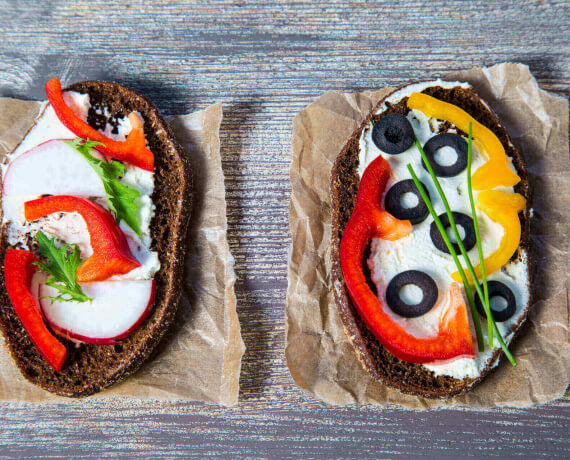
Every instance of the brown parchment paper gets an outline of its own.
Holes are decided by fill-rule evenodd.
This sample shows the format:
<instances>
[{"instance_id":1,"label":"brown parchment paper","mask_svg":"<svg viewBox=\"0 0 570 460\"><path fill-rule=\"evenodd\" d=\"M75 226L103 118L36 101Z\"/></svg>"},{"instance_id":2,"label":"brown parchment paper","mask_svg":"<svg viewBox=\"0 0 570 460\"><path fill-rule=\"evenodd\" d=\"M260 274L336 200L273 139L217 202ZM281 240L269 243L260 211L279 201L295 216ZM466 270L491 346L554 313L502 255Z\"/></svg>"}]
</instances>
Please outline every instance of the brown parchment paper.
<instances>
[{"instance_id":1,"label":"brown parchment paper","mask_svg":"<svg viewBox=\"0 0 570 460\"><path fill-rule=\"evenodd\" d=\"M237 403L241 358L245 350L236 311L234 260L230 252L226 236L227 228L225 190L220 154L219 128L222 118L222 104L218 103L198 112L172 118L169 122L177 138L188 154L193 170L194 187L193 194L193 209L188 231L183 290L175 323L154 354L136 374L91 398L130 397L140 399L190 399L208 401L229 406ZM29 128L38 112L40 102L0 98L0 157L11 151ZM27 382L13 363L6 346L0 346L0 400L25 401L29 402L70 401L66 398L57 397Z\"/></svg>"},{"instance_id":2,"label":"brown parchment paper","mask_svg":"<svg viewBox=\"0 0 570 460\"><path fill-rule=\"evenodd\" d=\"M519 364L516 369L504 362L470 393L443 401L405 395L373 380L362 368L345 334L335 306L331 286L330 240L331 224L329 185L331 168L344 143L375 105L390 89L354 94L326 93L299 113L295 118L292 145L290 224L292 236L288 275L286 360L296 384L331 404L372 403L387 406L393 404L415 409L461 406L488 408L500 406L529 406L553 400L563 395L570 380L570 360L568 294L568 277L570 193L568 130L568 100L542 91L526 65L517 64L499 64L489 68L478 68L449 75L446 79L468 81L500 117L527 163L533 189L534 218L532 226L533 258L536 265L535 302L524 330L512 348Z\"/></svg>"}]
</instances>

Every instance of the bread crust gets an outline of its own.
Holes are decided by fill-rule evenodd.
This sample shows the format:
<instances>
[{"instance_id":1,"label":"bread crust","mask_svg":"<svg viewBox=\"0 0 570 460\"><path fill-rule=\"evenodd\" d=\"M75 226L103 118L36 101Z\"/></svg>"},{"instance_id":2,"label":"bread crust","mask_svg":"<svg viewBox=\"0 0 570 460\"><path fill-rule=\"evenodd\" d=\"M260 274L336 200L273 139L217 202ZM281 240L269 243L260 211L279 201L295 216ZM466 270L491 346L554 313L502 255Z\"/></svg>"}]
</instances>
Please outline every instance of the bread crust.
<instances>
[{"instance_id":1,"label":"bread crust","mask_svg":"<svg viewBox=\"0 0 570 460\"><path fill-rule=\"evenodd\" d=\"M192 194L192 171L185 152L175 139L169 127L156 108L148 99L127 87L114 82L86 81L71 85L65 89L90 94L91 107L87 120L92 126L104 121L94 107L107 107L113 119L124 116L133 111L139 112L144 120L145 137L155 158L155 186L152 197L156 210L150 226L153 250L157 251L161 266L155 275L156 285L156 297L152 312L142 326L131 336L115 345L104 345L76 344L61 338L68 350L68 357L61 372L57 374L39 354L31 342L11 304L6 291L3 269L0 279L0 326L7 346L16 364L27 380L50 392L66 397L83 397L98 392L138 370L156 347L174 321L180 295L186 243L186 232L191 210ZM4 254L8 247L3 228L0 246L0 260L4 261Z\"/></svg>"},{"instance_id":2,"label":"bread crust","mask_svg":"<svg viewBox=\"0 0 570 460\"><path fill-rule=\"evenodd\" d=\"M348 293L340 265L340 243L344 228L353 210L360 179L357 171L359 163L359 139L363 130L369 123L374 122L391 113L407 114L409 110L406 105L407 97L403 98L398 104L387 104L388 108L380 114L375 113L390 95L409 85L405 85L386 96L378 103L348 140L336 160L331 173L332 223L332 283L335 301L345 332L355 351L360 362L373 378L382 383L409 394L442 399L467 392L484 379L503 355L500 349L496 350L488 364L479 377L459 379L448 376L437 376L420 364L404 362L387 351L367 328L357 313ZM528 283L530 294L530 300L518 323L513 326L514 334L511 345L520 332L533 300L530 241L529 237L530 225L531 192L526 167L522 156L514 146L504 126L483 100L470 88L455 87L447 89L437 85L421 91L438 99L457 105L494 132L500 140L521 179L520 183L515 186L515 191L527 198L527 208L519 215L521 222L521 242L517 251L513 256L513 260L521 257L521 250L525 251L528 258ZM364 263L363 270L368 271Z\"/></svg>"}]
</instances>

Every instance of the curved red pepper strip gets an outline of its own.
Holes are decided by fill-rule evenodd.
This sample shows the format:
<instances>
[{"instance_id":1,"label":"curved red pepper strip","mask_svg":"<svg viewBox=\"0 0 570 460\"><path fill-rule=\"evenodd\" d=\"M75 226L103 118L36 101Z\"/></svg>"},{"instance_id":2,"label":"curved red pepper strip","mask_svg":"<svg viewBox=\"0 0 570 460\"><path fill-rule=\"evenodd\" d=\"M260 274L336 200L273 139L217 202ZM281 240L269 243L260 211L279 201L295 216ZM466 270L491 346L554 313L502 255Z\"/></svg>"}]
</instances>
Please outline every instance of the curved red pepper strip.
<instances>
[{"instance_id":1,"label":"curved red pepper strip","mask_svg":"<svg viewBox=\"0 0 570 460\"><path fill-rule=\"evenodd\" d=\"M25 216L27 220L32 221L56 212L77 212L82 216L86 223L90 236L90 240L93 254L83 262L77 271L77 278L78 282L103 281L112 276L125 274L141 265L131 253L127 240L123 232L117 224L112 214L101 206L87 199L73 196L61 195L59 196L50 196L25 202Z\"/></svg>"},{"instance_id":2,"label":"curved red pepper strip","mask_svg":"<svg viewBox=\"0 0 570 460\"><path fill-rule=\"evenodd\" d=\"M134 113L129 114L128 118L133 128L125 141L117 141L110 138L95 129L75 114L72 108L68 106L64 99L61 84L57 77L45 83L46 94L59 120L78 137L102 143L96 149L107 156L139 167L149 171L154 171L154 155L146 146L146 142L144 136L143 123L140 117Z\"/></svg>"},{"instance_id":3,"label":"curved red pepper strip","mask_svg":"<svg viewBox=\"0 0 570 460\"><path fill-rule=\"evenodd\" d=\"M32 278L37 268L33 263L39 261L31 251L8 248L5 253L4 266L4 276L7 292L13 307L30 339L38 351L56 371L60 371L66 358L67 352L66 347L53 336L47 327L33 295L30 290Z\"/></svg>"},{"instance_id":4,"label":"curved red pepper strip","mask_svg":"<svg viewBox=\"0 0 570 460\"><path fill-rule=\"evenodd\" d=\"M384 158L378 157L364 172L359 187L354 211L345 228L341 242L341 265L347 288L357 310L366 325L387 350L397 357L405 361L423 363L449 359L461 356L474 356L474 348L465 304L461 296L452 290L452 303L454 307L441 319L438 336L429 338L418 338L410 334L387 313L377 297L368 286L362 267L364 252L370 240L375 237L391 240L395 240L409 234L412 228L410 222L397 220L380 206L381 201L390 173L390 166Z\"/></svg>"}]
</instances>

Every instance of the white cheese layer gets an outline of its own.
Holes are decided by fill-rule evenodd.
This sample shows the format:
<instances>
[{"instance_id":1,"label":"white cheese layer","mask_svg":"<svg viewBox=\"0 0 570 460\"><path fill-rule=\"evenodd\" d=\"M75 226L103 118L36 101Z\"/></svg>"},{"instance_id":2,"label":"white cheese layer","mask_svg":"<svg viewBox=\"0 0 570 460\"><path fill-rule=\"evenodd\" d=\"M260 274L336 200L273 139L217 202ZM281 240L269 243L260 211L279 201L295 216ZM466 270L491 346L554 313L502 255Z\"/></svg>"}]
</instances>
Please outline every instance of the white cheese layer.
<instances>
[{"instance_id":1,"label":"white cheese layer","mask_svg":"<svg viewBox=\"0 0 570 460\"><path fill-rule=\"evenodd\" d=\"M430 228L433 218L429 215L424 221L415 225L409 235L396 241L389 241L377 238L372 241L368 265L371 271L371 277L377 287L379 297L386 312L412 335L422 338L437 336L440 318L449 308L449 289L454 280L450 277L457 269L451 256L438 250L433 244L430 237ZM393 312L386 304L385 293L388 284L395 275L408 270L419 270L431 276L438 286L439 295L435 305L428 313L416 318L404 318ZM411 164L419 179L426 187L437 215L445 214L445 208L427 170L423 167L420 153L415 145L398 155L391 155L379 150L372 140L372 124L363 129L359 142L359 176L363 174L366 167L381 154L389 163L391 168L391 176L385 191L398 181L412 178L406 166ZM519 320L529 301L529 289L527 285L527 260L525 254L520 261L507 264L502 270L491 275L488 279L500 281L510 287L516 297L517 311L507 322L497 323L506 340L510 340L512 335L504 336ZM425 365L437 374L448 375L458 378L477 377L493 354L486 345L486 352L478 353L475 359L465 358L457 359L451 362ZM472 215L468 194L466 169L457 176L439 179L452 211ZM498 248L504 233L503 228L478 209L477 214L484 255L488 256ZM411 110L407 116L419 141L422 145L439 133L439 121L425 116L422 112ZM415 84L396 92L386 100L390 103L397 103L403 98L431 86L454 87L469 87L464 83L439 81ZM453 164L457 153L446 147L438 151L436 158L441 164ZM473 143L472 158L472 174L487 161ZM401 290L411 304L421 301L421 293ZM480 261L476 244L467 254L475 267ZM404 196L404 201L417 201L417 197ZM480 317L484 330L486 335L486 320ZM386 110L385 103L376 113ZM513 192L511 187L503 190ZM478 193L474 191L475 202ZM495 349L499 345L495 339ZM455 238L450 235L453 243Z\"/></svg>"},{"instance_id":2,"label":"white cheese layer","mask_svg":"<svg viewBox=\"0 0 570 460\"><path fill-rule=\"evenodd\" d=\"M34 235L40 230L51 237L57 237L61 242L78 244L83 259L89 257L92 253L89 234L83 218L78 213L67 213L53 214L33 222L26 222L24 215L24 203L40 196L4 196L2 200L2 223L7 235L9 245L27 248L28 235ZM125 234L131 251L141 266L124 275L111 277L111 280L136 279L151 279L160 268L160 264L157 253L151 249L150 223L155 212L155 207L151 198L154 187L154 174L132 165L126 165L126 172L122 181L140 192L138 213L137 217L141 228L141 239L124 221L119 224ZM34 125L14 151L10 154L2 165L2 176L3 178L10 162L27 151L47 141L54 139L73 139L77 137L60 122L51 105L44 101ZM76 114L86 119L90 104L88 95L74 92L64 92L64 98ZM129 120L125 117L118 121L119 133L112 136L117 140L124 140L131 128ZM107 209L106 197L95 197L97 202ZM110 135L110 126L105 129Z\"/></svg>"}]
</instances>

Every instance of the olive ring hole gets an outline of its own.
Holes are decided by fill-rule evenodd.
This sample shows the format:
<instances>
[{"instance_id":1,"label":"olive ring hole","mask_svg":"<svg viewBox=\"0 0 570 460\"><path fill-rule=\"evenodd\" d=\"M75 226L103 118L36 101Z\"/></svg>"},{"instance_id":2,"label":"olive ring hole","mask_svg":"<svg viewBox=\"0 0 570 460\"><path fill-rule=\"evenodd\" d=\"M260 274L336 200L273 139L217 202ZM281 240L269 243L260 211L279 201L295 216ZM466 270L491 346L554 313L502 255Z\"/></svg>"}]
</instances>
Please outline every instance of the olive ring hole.
<instances>
[{"instance_id":1,"label":"olive ring hole","mask_svg":"<svg viewBox=\"0 0 570 460\"><path fill-rule=\"evenodd\" d=\"M410 283L405 285L400 289L399 294L401 300L408 305L412 306L419 305L422 301L424 296L423 292L421 288L415 284Z\"/></svg>"},{"instance_id":2,"label":"olive ring hole","mask_svg":"<svg viewBox=\"0 0 570 460\"><path fill-rule=\"evenodd\" d=\"M448 167L454 165L458 160L458 155L456 150L449 146L443 146L438 149L434 152L434 156L433 158L435 162L439 165L444 167Z\"/></svg>"},{"instance_id":3,"label":"olive ring hole","mask_svg":"<svg viewBox=\"0 0 570 460\"><path fill-rule=\"evenodd\" d=\"M419 202L418 196L415 193L411 192L404 192L400 197L400 205L405 209L412 209L418 206Z\"/></svg>"},{"instance_id":4,"label":"olive ring hole","mask_svg":"<svg viewBox=\"0 0 570 460\"><path fill-rule=\"evenodd\" d=\"M452 225L450 225L446 227L446 232L451 242L456 244L457 242L457 238L456 240L455 234L451 226ZM462 242L465 240L466 233L465 229L462 224L458 224L456 225L459 236Z\"/></svg>"},{"instance_id":5,"label":"olive ring hole","mask_svg":"<svg viewBox=\"0 0 570 460\"><path fill-rule=\"evenodd\" d=\"M492 311L494 311L498 312L502 311L508 307L508 300L501 296L496 295L489 299L490 307Z\"/></svg>"}]
</instances>

